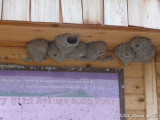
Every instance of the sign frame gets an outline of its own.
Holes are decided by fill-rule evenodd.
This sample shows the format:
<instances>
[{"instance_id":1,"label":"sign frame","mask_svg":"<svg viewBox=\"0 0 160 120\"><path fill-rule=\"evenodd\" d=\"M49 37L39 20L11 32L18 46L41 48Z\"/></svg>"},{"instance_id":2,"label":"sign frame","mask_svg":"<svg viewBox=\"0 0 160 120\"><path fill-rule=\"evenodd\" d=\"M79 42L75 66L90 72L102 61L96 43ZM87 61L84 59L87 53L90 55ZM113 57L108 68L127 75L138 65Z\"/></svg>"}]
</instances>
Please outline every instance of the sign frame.
<instances>
[{"instance_id":1,"label":"sign frame","mask_svg":"<svg viewBox=\"0 0 160 120\"><path fill-rule=\"evenodd\" d=\"M120 117L120 120L126 120L127 114L125 114L125 103L124 86L124 70L121 68L99 68L85 67L87 68L83 67L76 67L78 66L70 67L62 67L46 66L38 66L22 65L12 64L8 64L4 63L6 64L0 64L0 70L13 70L30 71L40 71L57 72L84 72L101 73L116 73L118 74L119 88L120 107L120 115L116 117Z\"/></svg>"}]
</instances>

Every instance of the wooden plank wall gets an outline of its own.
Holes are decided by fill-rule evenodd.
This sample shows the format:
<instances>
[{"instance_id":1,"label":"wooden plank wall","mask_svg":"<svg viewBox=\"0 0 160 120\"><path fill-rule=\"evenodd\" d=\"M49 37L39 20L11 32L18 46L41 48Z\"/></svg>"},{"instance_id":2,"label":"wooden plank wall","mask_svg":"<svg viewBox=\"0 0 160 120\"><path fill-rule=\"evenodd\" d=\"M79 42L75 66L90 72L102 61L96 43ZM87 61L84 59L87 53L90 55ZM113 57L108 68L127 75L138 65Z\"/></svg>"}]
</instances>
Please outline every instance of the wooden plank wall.
<instances>
[{"instance_id":1,"label":"wooden plank wall","mask_svg":"<svg viewBox=\"0 0 160 120\"><path fill-rule=\"evenodd\" d=\"M104 0L104 24L107 25L111 25L124 26L128 26L128 21L127 6L127 0Z\"/></svg>"},{"instance_id":2,"label":"wooden plank wall","mask_svg":"<svg viewBox=\"0 0 160 120\"><path fill-rule=\"evenodd\" d=\"M158 104L158 109L160 110L160 52L158 52L156 56L156 71L157 85L157 90ZM159 112L159 120L160 118L160 111Z\"/></svg>"},{"instance_id":3,"label":"wooden plank wall","mask_svg":"<svg viewBox=\"0 0 160 120\"><path fill-rule=\"evenodd\" d=\"M158 0L0 0L0 19L2 13L2 20L10 20L23 21L50 22L71 23L76 24L96 24L105 25L128 26L137 26L158 29L160 29L160 1Z\"/></svg>"},{"instance_id":4,"label":"wooden plank wall","mask_svg":"<svg viewBox=\"0 0 160 120\"><path fill-rule=\"evenodd\" d=\"M160 1L158 0L128 0L128 9L129 25L138 26L140 26L150 28L160 29Z\"/></svg>"},{"instance_id":5,"label":"wooden plank wall","mask_svg":"<svg viewBox=\"0 0 160 120\"><path fill-rule=\"evenodd\" d=\"M0 21L2 17L2 0L0 0Z\"/></svg>"},{"instance_id":6,"label":"wooden plank wall","mask_svg":"<svg viewBox=\"0 0 160 120\"><path fill-rule=\"evenodd\" d=\"M52 24L20 22L1 22L0 29L0 62L11 63L16 64L31 65L54 66L74 66L89 67L93 67L120 68L124 68L125 84L125 93L126 101L125 99L126 113L141 115L145 114L146 108L146 103L144 77L144 63L132 63L128 66L125 67L118 58L113 55L113 48L119 44L125 41L125 42L129 40L137 35L143 36L150 35L156 42L155 38L159 39L159 31L155 30L150 30L142 28L138 29L133 28L115 27L107 27L105 26L101 27L86 25L78 25L64 24L60 25L56 24ZM66 32L73 33L71 34L79 33L82 41L88 42L100 40L105 41L108 45L108 50L106 54L114 56L113 61L105 62L92 62L76 61L68 60L61 62L57 62L47 57L48 61L43 61L38 63L33 61L31 62L26 62L24 59L28 57L28 53L26 47L27 42L34 39L41 38L46 39L50 41L54 40L55 36ZM160 89L160 82L157 82L157 89L159 95ZM109 43L112 39L115 43ZM146 119L143 116L142 120ZM130 119L133 120L133 118ZM137 120L137 118L134 119Z\"/></svg>"},{"instance_id":7,"label":"wooden plank wall","mask_svg":"<svg viewBox=\"0 0 160 120\"><path fill-rule=\"evenodd\" d=\"M29 9L30 5L30 1L28 0L3 0L2 20L9 20L24 21L29 21L30 19L30 11Z\"/></svg>"},{"instance_id":8,"label":"wooden plank wall","mask_svg":"<svg viewBox=\"0 0 160 120\"><path fill-rule=\"evenodd\" d=\"M145 91L146 107L146 115L150 115L152 116L151 118L147 118L147 120L151 119L154 120L158 120L158 117L153 117L153 115L158 115L157 97L156 80L156 74L155 70L156 72L155 63L155 59L154 59L150 62L152 63L146 64L144 66L144 75Z\"/></svg>"},{"instance_id":9,"label":"wooden plank wall","mask_svg":"<svg viewBox=\"0 0 160 120\"><path fill-rule=\"evenodd\" d=\"M83 20L84 24L103 24L103 0L82 0L83 6Z\"/></svg>"},{"instance_id":10,"label":"wooden plank wall","mask_svg":"<svg viewBox=\"0 0 160 120\"><path fill-rule=\"evenodd\" d=\"M94 2L90 3L91 0L62 0L60 5L60 0L56 0L53 5L53 0L47 0L46 4L43 4L44 0L31 0L31 4L29 0L1 0L0 3L0 10L2 10L2 20L30 21L47 22L58 22L62 21L63 23L90 24L99 24L125 26L131 25L135 26L139 26L158 29L160 28L160 17L159 0L145 0L141 1L137 0L103 0L95 0ZM30 65L41 65L45 66L49 65L58 66L70 66L93 67L107 67L115 68L119 67L124 69L125 83L125 96L126 98L125 103L126 109L126 113L131 114L143 115L146 111L145 86L144 85L144 64L140 63L132 63L128 66L124 67L122 63L113 54L113 50L107 53L114 56L114 60L109 62L104 63L94 62L70 61L58 62L54 61L49 58L45 61L39 63L33 62L29 63L23 60L28 56L25 45L28 39L31 38L36 38L39 29L32 30L30 28L29 32L25 35L33 33L35 34L31 36L23 36L23 34L17 35L19 34L16 30L14 35L12 31L10 35L20 41L18 43L14 41L11 42L8 36L4 38L0 45L0 61L2 62L19 64ZM159 111L160 109L160 54L158 54L156 58L156 72L157 84L158 106ZM51 28L43 28L39 33L41 33L41 37L46 37L50 39L50 40L54 38L50 34L45 31ZM96 36L92 39L96 40L102 36L100 32L98 36L97 33ZM84 41L90 39L89 34L85 36L83 35ZM130 39L131 38L136 35L140 35L140 32L135 32L134 35L129 35ZM143 117L144 118L135 118L135 120L144 120L147 118ZM21 40L22 37L26 37L25 40L25 44ZM0 32L3 33L0 36L3 37L5 32L5 30ZM152 38L153 34L147 34L146 32L146 36L151 36ZM9 43L3 43L8 39ZM113 40L116 46L118 42ZM118 37L119 42L123 42ZM91 32L96 33L95 29ZM28 30L26 26L24 31ZM110 32L104 34L112 34ZM112 50L114 46L112 43ZM156 39L160 39L157 36ZM130 120L134 120L131 117ZM62 33L64 31L61 29ZM121 37L123 35L118 35ZM13 31L14 29L9 30Z\"/></svg>"},{"instance_id":11,"label":"wooden plank wall","mask_svg":"<svg viewBox=\"0 0 160 120\"><path fill-rule=\"evenodd\" d=\"M66 23L76 23L80 24L84 23L82 21L82 4L81 0L61 0L62 10L63 22Z\"/></svg>"},{"instance_id":12,"label":"wooden plank wall","mask_svg":"<svg viewBox=\"0 0 160 120\"><path fill-rule=\"evenodd\" d=\"M31 21L38 22L59 22L59 0L53 0L55 1L51 0L31 0Z\"/></svg>"},{"instance_id":13,"label":"wooden plank wall","mask_svg":"<svg viewBox=\"0 0 160 120\"><path fill-rule=\"evenodd\" d=\"M111 68L122 68L124 69L125 83L125 99L126 112L129 113L135 113L139 114L142 113L144 114L146 109L145 106L144 84L144 66L141 62L140 64L136 63L131 63L131 65L124 67L122 63L114 56L112 51L111 51L106 54L111 55L113 55L114 59L113 61L101 63L102 62L90 62L76 61L68 60L61 62L57 62L53 60L51 60L48 56L47 58L48 60L47 61L43 61L38 63L33 61L31 62L27 62L23 60L27 57L28 57L28 53L25 47L0 47L0 50L1 62L12 63L16 64L31 65L40 65L45 66L49 65L56 66L72 66L91 67L95 67L104 68L102 67Z\"/></svg>"}]
</instances>

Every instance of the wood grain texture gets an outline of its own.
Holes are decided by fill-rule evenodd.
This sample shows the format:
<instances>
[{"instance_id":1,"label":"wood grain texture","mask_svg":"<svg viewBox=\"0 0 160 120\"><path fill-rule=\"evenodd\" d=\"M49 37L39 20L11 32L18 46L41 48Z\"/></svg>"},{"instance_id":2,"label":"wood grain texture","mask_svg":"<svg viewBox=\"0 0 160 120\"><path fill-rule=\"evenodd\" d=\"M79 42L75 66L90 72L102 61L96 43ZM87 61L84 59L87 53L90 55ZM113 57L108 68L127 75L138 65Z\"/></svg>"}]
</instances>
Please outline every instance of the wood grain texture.
<instances>
[{"instance_id":1,"label":"wood grain texture","mask_svg":"<svg viewBox=\"0 0 160 120\"><path fill-rule=\"evenodd\" d=\"M129 25L138 26L140 26L150 28L160 29L160 1L158 0L128 0L128 5L129 21Z\"/></svg>"},{"instance_id":2,"label":"wood grain texture","mask_svg":"<svg viewBox=\"0 0 160 120\"><path fill-rule=\"evenodd\" d=\"M159 115L159 120L160 120L160 78L157 78L157 97L158 103L158 107L159 113L158 111Z\"/></svg>"},{"instance_id":3,"label":"wood grain texture","mask_svg":"<svg viewBox=\"0 0 160 120\"><path fill-rule=\"evenodd\" d=\"M156 81L155 63L155 59L153 59L151 63L147 64L144 65L144 75L145 87L145 91L146 107L146 114L150 115L157 114L158 114L157 98ZM158 120L158 118L152 118L152 120ZM149 120L149 118L146 119Z\"/></svg>"},{"instance_id":4,"label":"wood grain texture","mask_svg":"<svg viewBox=\"0 0 160 120\"><path fill-rule=\"evenodd\" d=\"M158 95L157 99L158 97L158 110L160 110L160 95Z\"/></svg>"},{"instance_id":5,"label":"wood grain texture","mask_svg":"<svg viewBox=\"0 0 160 120\"><path fill-rule=\"evenodd\" d=\"M90 25L85 25L65 24L61 24L41 23L19 22L13 22L1 21L0 24L0 46L16 46L25 47L28 41L35 39L42 38L44 38L50 41L54 40L56 36L64 33L79 34L82 41L89 42L97 41L97 40L106 42L107 44L107 48L108 50L112 50L117 46L121 44L129 41L133 39L134 37L139 36L144 36L149 38L152 39L152 43L156 46L157 51L160 50L160 45L159 41L160 35L160 31L158 30L153 30L144 28L130 27L124 27L110 26Z\"/></svg>"},{"instance_id":6,"label":"wood grain texture","mask_svg":"<svg viewBox=\"0 0 160 120\"><path fill-rule=\"evenodd\" d=\"M63 66L76 66L87 67L85 66L95 67L104 68L102 67L115 68L123 68L125 72L124 71L124 76L127 77L143 77L143 64L141 64L131 63L131 65L126 67L124 66L123 65L113 54L113 52L108 51L107 55L112 55L114 59L113 61L105 62L86 62L82 61L66 60L62 62L57 62L53 60L49 57L47 56L48 61L42 61L38 63L33 61L28 63L29 62L24 61L24 59L28 57L28 53L26 48L14 47L0 47L0 50L1 62L14 63L18 64L31 65L41 65L46 66L50 65Z\"/></svg>"},{"instance_id":7,"label":"wood grain texture","mask_svg":"<svg viewBox=\"0 0 160 120\"><path fill-rule=\"evenodd\" d=\"M157 83L158 81L160 78L160 52L158 51L156 55L156 71ZM159 85L159 90L156 92L160 93L160 84L156 84L158 85L157 86ZM160 83L160 82L159 81L159 83Z\"/></svg>"},{"instance_id":8,"label":"wood grain texture","mask_svg":"<svg viewBox=\"0 0 160 120\"><path fill-rule=\"evenodd\" d=\"M107 25L113 25L124 26L128 26L128 19L127 4L127 0L104 0L104 24Z\"/></svg>"},{"instance_id":9,"label":"wood grain texture","mask_svg":"<svg viewBox=\"0 0 160 120\"><path fill-rule=\"evenodd\" d=\"M83 5L83 22L86 24L102 24L103 22L103 0L84 0L82 1Z\"/></svg>"},{"instance_id":10,"label":"wood grain texture","mask_svg":"<svg viewBox=\"0 0 160 120\"><path fill-rule=\"evenodd\" d=\"M24 21L29 21L30 19L30 9L29 11L30 5L30 0L3 0L3 7L2 20L9 20Z\"/></svg>"},{"instance_id":11,"label":"wood grain texture","mask_svg":"<svg viewBox=\"0 0 160 120\"><path fill-rule=\"evenodd\" d=\"M63 23L63 19L62 12L61 0L59 0L59 23Z\"/></svg>"},{"instance_id":12,"label":"wood grain texture","mask_svg":"<svg viewBox=\"0 0 160 120\"><path fill-rule=\"evenodd\" d=\"M126 78L124 79L125 87L125 93L131 93L144 94L144 82L143 78ZM157 95L160 96L160 78L157 78L156 82L157 81L156 83L157 85L156 89L157 87ZM158 103L159 104L160 106L160 103Z\"/></svg>"},{"instance_id":13,"label":"wood grain texture","mask_svg":"<svg viewBox=\"0 0 160 120\"><path fill-rule=\"evenodd\" d=\"M160 95L160 78L157 78L157 94ZM160 104L159 102L158 104Z\"/></svg>"},{"instance_id":14,"label":"wood grain texture","mask_svg":"<svg viewBox=\"0 0 160 120\"><path fill-rule=\"evenodd\" d=\"M2 18L1 19L2 16L2 0L0 0L0 21Z\"/></svg>"},{"instance_id":15,"label":"wood grain texture","mask_svg":"<svg viewBox=\"0 0 160 120\"><path fill-rule=\"evenodd\" d=\"M125 94L125 106L126 106L125 110L145 110L146 109L145 104L145 96L141 94Z\"/></svg>"},{"instance_id":16,"label":"wood grain texture","mask_svg":"<svg viewBox=\"0 0 160 120\"><path fill-rule=\"evenodd\" d=\"M84 23L82 21L82 5L81 0L61 0L62 10L63 22L66 23L76 23L80 24Z\"/></svg>"},{"instance_id":17,"label":"wood grain texture","mask_svg":"<svg viewBox=\"0 0 160 120\"><path fill-rule=\"evenodd\" d=\"M160 62L156 62L156 77L159 78L160 78Z\"/></svg>"},{"instance_id":18,"label":"wood grain texture","mask_svg":"<svg viewBox=\"0 0 160 120\"><path fill-rule=\"evenodd\" d=\"M125 120L146 120L145 114L146 115L145 111L141 110L142 111L134 110L136 111L132 110L134 111L127 110L129 111L126 111L126 115L127 114L131 116Z\"/></svg>"},{"instance_id":19,"label":"wood grain texture","mask_svg":"<svg viewBox=\"0 0 160 120\"><path fill-rule=\"evenodd\" d=\"M144 90L144 78L126 78L124 79L125 89L125 93L131 93L144 94L145 93Z\"/></svg>"},{"instance_id":20,"label":"wood grain texture","mask_svg":"<svg viewBox=\"0 0 160 120\"><path fill-rule=\"evenodd\" d=\"M59 0L31 0L31 21L42 22L59 22Z\"/></svg>"},{"instance_id":21,"label":"wood grain texture","mask_svg":"<svg viewBox=\"0 0 160 120\"><path fill-rule=\"evenodd\" d=\"M156 54L156 62L160 62L160 51L157 51Z\"/></svg>"}]
</instances>

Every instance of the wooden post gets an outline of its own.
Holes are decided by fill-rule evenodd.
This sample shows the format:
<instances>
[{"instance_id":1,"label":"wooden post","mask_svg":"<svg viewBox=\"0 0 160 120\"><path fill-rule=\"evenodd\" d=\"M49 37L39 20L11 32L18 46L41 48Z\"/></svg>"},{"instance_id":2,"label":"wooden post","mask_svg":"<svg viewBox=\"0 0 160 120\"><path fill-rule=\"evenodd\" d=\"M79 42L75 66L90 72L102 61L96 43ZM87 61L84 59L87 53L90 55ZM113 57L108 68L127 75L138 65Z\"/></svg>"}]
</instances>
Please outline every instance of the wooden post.
<instances>
[{"instance_id":1,"label":"wooden post","mask_svg":"<svg viewBox=\"0 0 160 120\"><path fill-rule=\"evenodd\" d=\"M153 59L151 63L147 64L144 65L144 75L145 87L145 91L146 107L146 118L147 116L146 120L158 120L158 117L152 116L154 115L158 115L157 100L156 82L155 64L155 59Z\"/></svg>"}]
</instances>

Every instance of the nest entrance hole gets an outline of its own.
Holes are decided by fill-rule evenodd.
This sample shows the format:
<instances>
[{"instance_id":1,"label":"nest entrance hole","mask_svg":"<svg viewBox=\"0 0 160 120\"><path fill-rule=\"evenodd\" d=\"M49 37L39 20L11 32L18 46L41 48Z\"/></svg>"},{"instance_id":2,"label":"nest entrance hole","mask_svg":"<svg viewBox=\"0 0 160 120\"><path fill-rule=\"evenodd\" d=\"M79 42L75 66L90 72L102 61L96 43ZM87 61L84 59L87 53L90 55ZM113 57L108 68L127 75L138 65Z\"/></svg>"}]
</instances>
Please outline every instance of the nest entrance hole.
<instances>
[{"instance_id":1,"label":"nest entrance hole","mask_svg":"<svg viewBox=\"0 0 160 120\"><path fill-rule=\"evenodd\" d=\"M136 49L137 48L141 46L139 44L135 44Z\"/></svg>"},{"instance_id":2,"label":"nest entrance hole","mask_svg":"<svg viewBox=\"0 0 160 120\"><path fill-rule=\"evenodd\" d=\"M70 44L76 44L78 41L78 39L76 35L71 35L67 38L67 42Z\"/></svg>"},{"instance_id":3,"label":"nest entrance hole","mask_svg":"<svg viewBox=\"0 0 160 120\"><path fill-rule=\"evenodd\" d=\"M130 57L130 54L129 53L125 53L125 57Z\"/></svg>"},{"instance_id":4,"label":"nest entrance hole","mask_svg":"<svg viewBox=\"0 0 160 120\"><path fill-rule=\"evenodd\" d=\"M53 57L56 57L57 55L58 54L53 54Z\"/></svg>"},{"instance_id":5,"label":"nest entrance hole","mask_svg":"<svg viewBox=\"0 0 160 120\"><path fill-rule=\"evenodd\" d=\"M100 52L99 55L105 54L104 53L104 52Z\"/></svg>"}]
</instances>

